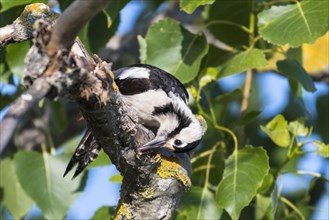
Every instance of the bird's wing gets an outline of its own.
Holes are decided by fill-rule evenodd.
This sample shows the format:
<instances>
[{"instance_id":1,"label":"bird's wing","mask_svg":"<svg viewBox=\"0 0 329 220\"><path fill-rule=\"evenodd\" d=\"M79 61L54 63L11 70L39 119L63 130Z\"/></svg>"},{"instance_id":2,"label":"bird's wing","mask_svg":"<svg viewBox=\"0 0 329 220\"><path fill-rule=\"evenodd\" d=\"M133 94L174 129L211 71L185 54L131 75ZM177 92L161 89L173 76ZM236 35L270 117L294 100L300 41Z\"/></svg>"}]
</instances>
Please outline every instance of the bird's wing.
<instances>
[{"instance_id":1,"label":"bird's wing","mask_svg":"<svg viewBox=\"0 0 329 220\"><path fill-rule=\"evenodd\" d=\"M171 74L163 70L153 66L144 64L135 64L130 66L119 69L114 71L115 79L121 93L125 95L132 95L141 93L151 89L155 90L160 89L164 90L169 96L170 91L171 92L182 99L187 105L188 103L189 96L186 89L182 83Z\"/></svg>"},{"instance_id":2,"label":"bird's wing","mask_svg":"<svg viewBox=\"0 0 329 220\"><path fill-rule=\"evenodd\" d=\"M79 144L76 149L68 165L63 176L65 177L68 172L76 165L74 164L78 164L78 165L74 174L72 178L73 179L82 172L87 165L96 159L101 149L100 145L97 142L89 129L87 129L87 130Z\"/></svg>"}]
</instances>

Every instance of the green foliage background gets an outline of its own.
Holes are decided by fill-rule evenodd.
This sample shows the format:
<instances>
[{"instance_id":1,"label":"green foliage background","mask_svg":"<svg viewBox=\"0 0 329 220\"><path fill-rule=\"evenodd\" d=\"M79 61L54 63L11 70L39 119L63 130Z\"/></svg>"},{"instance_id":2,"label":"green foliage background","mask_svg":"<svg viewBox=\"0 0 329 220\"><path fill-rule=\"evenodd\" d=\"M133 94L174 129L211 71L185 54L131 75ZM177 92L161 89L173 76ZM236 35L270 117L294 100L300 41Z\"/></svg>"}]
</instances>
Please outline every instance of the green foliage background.
<instances>
[{"instance_id":1,"label":"green foliage background","mask_svg":"<svg viewBox=\"0 0 329 220\"><path fill-rule=\"evenodd\" d=\"M302 150L312 132L316 132L322 139L314 142L319 157L329 157L328 95L319 102L317 121L310 121L304 107L294 114L278 115L270 120L264 121L259 118L263 105L256 109L242 107L239 115L232 117L229 113L231 103L241 103L246 92L238 90L225 94L220 93L217 81L228 76L245 72L251 77L262 68L267 68L277 53L284 55L272 70L280 73L288 79L291 87L291 99L301 103L303 89L312 93L316 91L313 81L303 66L303 45L313 43L328 31L329 9L329 1L323 0L248 0L198 0L180 0L178 3L180 12L195 17L192 23L198 27L192 31L187 30L179 19L164 18L145 27L145 33L140 33L135 39L139 46L135 52L139 52L139 60L134 59L128 51L122 55L122 66L138 62L157 66L171 73L184 83L191 94L193 111L206 119L209 127L203 142L203 147L195 152L192 159L193 169L192 179L193 185L190 191L184 195L174 219L310 219L314 202L309 197L314 194L323 193L323 187L319 190L315 186L329 182L321 173L305 173L314 177L307 191L284 197L275 183L283 173L306 174L297 170L296 165L299 159L309 152ZM56 135L63 134L72 122L66 104L43 101L27 119L31 124L33 116L45 114L45 108L49 108L54 118L49 122L44 122L46 138L43 142L31 151L23 150L24 146L15 146L14 142L0 162L1 180L0 178L1 212L8 210L15 220L23 218L31 208L33 203L37 204L46 219L63 219L83 188L86 175L72 181L62 178L63 171L80 138L73 134L57 145ZM108 7L85 26L79 36L90 52L95 53L99 52L114 34L119 23L119 12L129 1L111 1ZM10 45L1 50L1 82L13 84L13 74L18 75L22 82L24 76L24 58L32 42L23 42ZM25 5L36 2L31 0L1 0L1 26L11 23L19 14ZM1 94L1 109L11 103L24 89L21 85L16 93L10 96ZM94 219L105 218L114 213L113 208L103 207L96 212ZM150 2L146 9L150 16L156 15L158 6L165 1ZM92 166L101 166L111 164L106 155L102 154ZM204 30L208 30L213 37L221 41L221 47L207 40ZM71 1L59 0L60 7L63 11ZM114 176L110 181L121 182L120 176ZM247 77L245 85L251 85L252 79ZM54 153L59 145L63 153ZM262 135L249 131L263 131ZM248 102L257 102L252 96ZM327 52L318 56L328 56ZM167 4L175 4L172 0ZM252 92L263 93L258 90Z\"/></svg>"}]
</instances>

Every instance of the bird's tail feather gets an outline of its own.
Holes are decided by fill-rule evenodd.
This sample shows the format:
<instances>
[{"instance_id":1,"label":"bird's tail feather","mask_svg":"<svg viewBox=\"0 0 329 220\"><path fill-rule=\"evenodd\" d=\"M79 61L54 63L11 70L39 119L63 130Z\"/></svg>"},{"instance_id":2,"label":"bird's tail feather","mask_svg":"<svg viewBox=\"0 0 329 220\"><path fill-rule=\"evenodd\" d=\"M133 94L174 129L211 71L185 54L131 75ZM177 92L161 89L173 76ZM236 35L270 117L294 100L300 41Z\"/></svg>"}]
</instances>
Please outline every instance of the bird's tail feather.
<instances>
[{"instance_id":1,"label":"bird's tail feather","mask_svg":"<svg viewBox=\"0 0 329 220\"><path fill-rule=\"evenodd\" d=\"M82 172L87 165L96 159L101 149L100 145L97 142L88 128L87 130L79 144L76 149L67 167L63 176L64 177L66 176L69 171L71 171L75 164L79 164L78 165L74 174L72 178L73 179Z\"/></svg>"}]
</instances>

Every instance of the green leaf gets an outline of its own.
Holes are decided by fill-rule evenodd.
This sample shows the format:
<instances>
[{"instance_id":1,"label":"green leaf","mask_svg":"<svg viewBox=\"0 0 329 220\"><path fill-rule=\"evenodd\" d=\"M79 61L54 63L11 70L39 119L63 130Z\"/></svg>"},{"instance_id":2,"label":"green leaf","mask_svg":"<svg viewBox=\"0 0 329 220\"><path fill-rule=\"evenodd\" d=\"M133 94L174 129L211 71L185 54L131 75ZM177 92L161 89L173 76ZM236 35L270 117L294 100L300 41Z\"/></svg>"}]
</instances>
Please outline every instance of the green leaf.
<instances>
[{"instance_id":1,"label":"green leaf","mask_svg":"<svg viewBox=\"0 0 329 220\"><path fill-rule=\"evenodd\" d=\"M217 68L209 67L205 69L202 77L200 78L199 83L200 90L208 84L214 81L216 81L216 76L218 72Z\"/></svg>"},{"instance_id":2,"label":"green leaf","mask_svg":"<svg viewBox=\"0 0 329 220\"><path fill-rule=\"evenodd\" d=\"M111 36L113 36L116 30L119 23L119 14L121 10L129 1L127 0L122 0L118 1L110 1L106 8L104 9L102 13L97 14L91 21L86 24L79 34L79 37L86 47L89 52L97 53L102 47L104 47L109 40Z\"/></svg>"},{"instance_id":3,"label":"green leaf","mask_svg":"<svg viewBox=\"0 0 329 220\"><path fill-rule=\"evenodd\" d=\"M88 29L87 33L88 33L89 46L92 53L97 53L101 48L105 47L106 44L115 31L113 30L109 30L108 25L108 21L106 15L103 13L98 13L88 24ZM110 1L113 2L117 2L115 1Z\"/></svg>"},{"instance_id":4,"label":"green leaf","mask_svg":"<svg viewBox=\"0 0 329 220\"><path fill-rule=\"evenodd\" d=\"M32 201L26 194L18 181L14 171L14 165L12 159L5 158L0 161L0 186L3 190L3 197L1 202L10 212L14 219L20 219L25 216L32 206Z\"/></svg>"},{"instance_id":5,"label":"green leaf","mask_svg":"<svg viewBox=\"0 0 329 220\"><path fill-rule=\"evenodd\" d=\"M16 6L18 7L10 8L10 9L3 12L0 11L1 14L0 25L2 27L10 24L19 17L23 10L24 10L24 6ZM5 60L1 55L1 60L0 62L4 62ZM1 54L2 52L6 50L3 47L0 51Z\"/></svg>"},{"instance_id":6,"label":"green leaf","mask_svg":"<svg viewBox=\"0 0 329 220\"><path fill-rule=\"evenodd\" d=\"M18 75L22 83L24 76L24 66L25 68L24 61L25 57L30 47L30 42L28 41L24 41L26 42L17 43L8 45L6 48L6 57L7 63L10 69L13 73Z\"/></svg>"},{"instance_id":7,"label":"green leaf","mask_svg":"<svg viewBox=\"0 0 329 220\"><path fill-rule=\"evenodd\" d=\"M261 111L254 110L250 110L252 111L249 111L244 114L243 115L241 120L240 125L246 125L252 122L253 121L260 115Z\"/></svg>"},{"instance_id":8,"label":"green leaf","mask_svg":"<svg viewBox=\"0 0 329 220\"><path fill-rule=\"evenodd\" d=\"M326 144L322 142L318 141L314 141L313 144L318 148L316 152L326 158L328 158L329 156L329 144Z\"/></svg>"},{"instance_id":9,"label":"green leaf","mask_svg":"<svg viewBox=\"0 0 329 220\"><path fill-rule=\"evenodd\" d=\"M272 174L268 173L264 178L261 186L257 191L259 193L264 195L269 193L268 192L272 190L273 192L273 185L274 187L273 181L274 183L274 178Z\"/></svg>"},{"instance_id":10,"label":"green leaf","mask_svg":"<svg viewBox=\"0 0 329 220\"><path fill-rule=\"evenodd\" d=\"M62 144L59 148L61 148L65 151L63 153L68 155L71 156L74 152L76 148L80 142L82 138L82 136L81 135L77 135L73 137Z\"/></svg>"},{"instance_id":11,"label":"green leaf","mask_svg":"<svg viewBox=\"0 0 329 220\"><path fill-rule=\"evenodd\" d=\"M227 93L224 94L216 97L215 100L216 103L218 103L222 105L226 105L236 100L240 100L242 97L242 91L239 89L235 89L234 91Z\"/></svg>"},{"instance_id":12,"label":"green leaf","mask_svg":"<svg viewBox=\"0 0 329 220\"><path fill-rule=\"evenodd\" d=\"M15 156L14 161L16 174L21 185L24 190L35 202L42 211L44 215L47 219L63 219L69 208L73 203L79 194L78 190L82 176L78 176L73 182L68 178L63 178L62 176L68 162L68 158L59 157L55 157L45 153L41 154L36 152L19 151Z\"/></svg>"},{"instance_id":13,"label":"green leaf","mask_svg":"<svg viewBox=\"0 0 329 220\"><path fill-rule=\"evenodd\" d=\"M122 183L122 177L120 173L113 175L110 179L111 182Z\"/></svg>"},{"instance_id":14,"label":"green leaf","mask_svg":"<svg viewBox=\"0 0 329 220\"><path fill-rule=\"evenodd\" d=\"M285 54L288 59L296 60L296 61L302 65L303 63L303 56L302 45L301 47L293 48L289 48Z\"/></svg>"},{"instance_id":15,"label":"green leaf","mask_svg":"<svg viewBox=\"0 0 329 220\"><path fill-rule=\"evenodd\" d=\"M289 86L291 94L297 98L298 100L298 98L302 98L303 96L303 89L300 83L296 80L292 78L288 78Z\"/></svg>"},{"instance_id":16,"label":"green leaf","mask_svg":"<svg viewBox=\"0 0 329 220\"><path fill-rule=\"evenodd\" d=\"M218 78L222 78L231 75L240 73L247 70L247 69L258 68L266 65L267 64L267 60L265 59L265 55L261 50L257 49L248 49L247 51L241 52L237 54L225 63L220 71L218 75Z\"/></svg>"},{"instance_id":17,"label":"green leaf","mask_svg":"<svg viewBox=\"0 0 329 220\"><path fill-rule=\"evenodd\" d=\"M58 0L58 2L60 6L61 11L63 12L74 0Z\"/></svg>"},{"instance_id":18,"label":"green leaf","mask_svg":"<svg viewBox=\"0 0 329 220\"><path fill-rule=\"evenodd\" d=\"M119 1L110 1L106 8L103 11L106 16L107 20L107 27L110 28L113 24L114 22L119 20L119 18L120 12L129 1L130 0L121 0Z\"/></svg>"},{"instance_id":19,"label":"green leaf","mask_svg":"<svg viewBox=\"0 0 329 220\"><path fill-rule=\"evenodd\" d=\"M195 10L197 8L200 6L205 5L209 5L214 3L216 1L214 0L196 0L198 1L192 0L180 0L180 6L181 10L183 10L189 14L192 14Z\"/></svg>"},{"instance_id":20,"label":"green leaf","mask_svg":"<svg viewBox=\"0 0 329 220\"><path fill-rule=\"evenodd\" d=\"M52 113L51 111L52 116L50 119L50 120L52 131L56 132L58 135L61 131L62 133L64 130L68 125L68 121L66 111L62 103L60 102L50 102L50 107L51 105Z\"/></svg>"},{"instance_id":21,"label":"green leaf","mask_svg":"<svg viewBox=\"0 0 329 220\"><path fill-rule=\"evenodd\" d=\"M227 61L229 59L234 56L234 53L230 51L221 49L211 44L209 44L209 49L206 57L205 66L216 67L220 66L221 65Z\"/></svg>"},{"instance_id":22,"label":"green leaf","mask_svg":"<svg viewBox=\"0 0 329 220\"><path fill-rule=\"evenodd\" d=\"M2 8L1 8L0 12L3 12L9 9L17 6L30 4L35 3L43 3L47 4L48 0L0 0L1 4Z\"/></svg>"},{"instance_id":23,"label":"green leaf","mask_svg":"<svg viewBox=\"0 0 329 220\"><path fill-rule=\"evenodd\" d=\"M147 47L145 38L144 38L140 35L138 35L137 38L139 46L139 50L140 56L139 55L140 61L140 63L144 64L146 63L147 53Z\"/></svg>"},{"instance_id":24,"label":"green leaf","mask_svg":"<svg viewBox=\"0 0 329 220\"><path fill-rule=\"evenodd\" d=\"M189 82L195 78L199 71L202 58L205 56L208 50L208 45L205 37L203 34L197 35L192 34L181 27L178 22L171 19L163 19L151 26L148 31L146 37L147 53L146 63L153 65L165 70L175 76L183 83Z\"/></svg>"},{"instance_id":25,"label":"green leaf","mask_svg":"<svg viewBox=\"0 0 329 220\"><path fill-rule=\"evenodd\" d=\"M287 121L285 120L284 116L280 115L278 115L270 121L265 127L263 126L261 126L261 128L270 138L275 144L281 147L288 147L291 141L291 138L288 129Z\"/></svg>"},{"instance_id":26,"label":"green leaf","mask_svg":"<svg viewBox=\"0 0 329 220\"><path fill-rule=\"evenodd\" d=\"M266 40L274 44L282 45L287 44L293 47L297 47L304 43L312 43L319 37L325 34L328 30L329 1L308 0L304 0L300 2L298 1L294 4L279 6L273 6L269 9L262 12L258 15L258 26L260 35Z\"/></svg>"},{"instance_id":27,"label":"green leaf","mask_svg":"<svg viewBox=\"0 0 329 220\"><path fill-rule=\"evenodd\" d=\"M210 191L208 189L194 186L192 186L189 191L182 196L180 204L177 210L178 213L175 219L183 220L184 219L188 220L191 219L203 220L210 219L219 219L222 213L222 209L219 209L216 204L215 195Z\"/></svg>"},{"instance_id":28,"label":"green leaf","mask_svg":"<svg viewBox=\"0 0 329 220\"><path fill-rule=\"evenodd\" d=\"M96 212L92 218L92 220L111 219L114 217L115 213L115 209L111 207L107 206L102 206L104 207L99 208Z\"/></svg>"},{"instance_id":29,"label":"green leaf","mask_svg":"<svg viewBox=\"0 0 329 220\"><path fill-rule=\"evenodd\" d=\"M0 110L1 110L12 102L13 100L12 96L8 95L4 95L0 94L0 100L1 98L0 106Z\"/></svg>"},{"instance_id":30,"label":"green leaf","mask_svg":"<svg viewBox=\"0 0 329 220\"><path fill-rule=\"evenodd\" d=\"M105 166L111 165L112 163L107 154L102 150L99 153L99 154L95 161L93 161L90 165L89 163L88 168L94 167Z\"/></svg>"},{"instance_id":31,"label":"green leaf","mask_svg":"<svg viewBox=\"0 0 329 220\"><path fill-rule=\"evenodd\" d=\"M85 47L86 49L89 53L91 52L89 42L89 38L88 34L89 24L91 23L87 22L89 23L86 23L79 33L78 36L81 41Z\"/></svg>"},{"instance_id":32,"label":"green leaf","mask_svg":"<svg viewBox=\"0 0 329 220\"><path fill-rule=\"evenodd\" d=\"M300 64L295 60L294 60L286 59L288 60L278 61L277 64L278 70L290 78L297 80L303 87L306 91L313 92L317 91L316 90L313 80L311 78Z\"/></svg>"},{"instance_id":33,"label":"green leaf","mask_svg":"<svg viewBox=\"0 0 329 220\"><path fill-rule=\"evenodd\" d=\"M274 219L272 215L272 198L269 196L264 196L260 194L257 194L256 197L256 202L255 219L265 219L272 220Z\"/></svg>"},{"instance_id":34,"label":"green leaf","mask_svg":"<svg viewBox=\"0 0 329 220\"><path fill-rule=\"evenodd\" d=\"M239 0L216 0L210 7L208 20L207 21L208 24L212 24L208 28L215 37L221 41L231 46L241 47L241 45L248 45L249 41L249 34L240 27L243 26L246 28L249 26L249 21L251 10L249 1Z\"/></svg>"},{"instance_id":35,"label":"green leaf","mask_svg":"<svg viewBox=\"0 0 329 220\"><path fill-rule=\"evenodd\" d=\"M224 208L228 213L232 219L238 219L243 208L248 205L256 194L258 189L262 184L264 177L268 174L269 170L269 160L265 150L262 148L255 148L248 146L240 150L232 152L234 153L226 160L226 166L224 170L223 178L219 185L217 189L216 198L218 206Z\"/></svg>"},{"instance_id":36,"label":"green leaf","mask_svg":"<svg viewBox=\"0 0 329 220\"><path fill-rule=\"evenodd\" d=\"M309 130L305 125L305 118L300 118L302 119L295 120L297 121L289 122L288 128L290 132L296 136L304 136L308 135L309 131Z\"/></svg>"},{"instance_id":37,"label":"green leaf","mask_svg":"<svg viewBox=\"0 0 329 220\"><path fill-rule=\"evenodd\" d=\"M328 115L329 109L328 101L329 99L329 93L327 92L326 92L321 95L318 96L316 100L317 118L317 125L318 127L317 132L321 137L324 142L329 143L329 134L328 136L329 130L329 113Z\"/></svg>"}]
</instances>

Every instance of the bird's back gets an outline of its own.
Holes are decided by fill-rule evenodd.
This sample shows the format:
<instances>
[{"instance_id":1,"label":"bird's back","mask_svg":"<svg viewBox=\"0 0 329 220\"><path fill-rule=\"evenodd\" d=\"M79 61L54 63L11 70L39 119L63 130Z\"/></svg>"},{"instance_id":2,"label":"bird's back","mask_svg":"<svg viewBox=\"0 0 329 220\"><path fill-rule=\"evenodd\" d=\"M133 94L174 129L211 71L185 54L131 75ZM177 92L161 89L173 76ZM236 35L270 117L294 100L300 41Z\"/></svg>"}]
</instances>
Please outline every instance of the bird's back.
<instances>
[{"instance_id":1,"label":"bird's back","mask_svg":"<svg viewBox=\"0 0 329 220\"><path fill-rule=\"evenodd\" d=\"M184 85L173 76L165 71L150 65L140 64L136 64L113 71L115 76L115 80L123 99L124 103L130 107L135 109L139 120L138 123L142 124L156 134L159 129L163 115L159 114L158 109L169 104L167 103L177 102L178 99L183 108L189 109L187 105L189 97ZM93 136L90 130L88 128L70 161L64 175L65 176L74 166L77 162L78 167L73 177L77 176L89 163L96 159L101 148Z\"/></svg>"}]
</instances>

